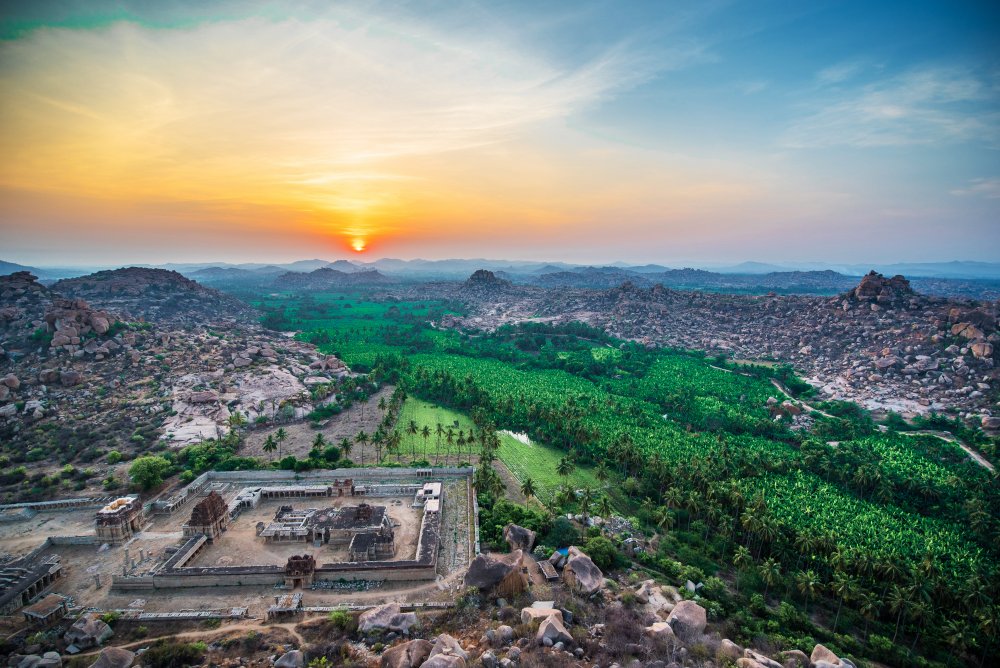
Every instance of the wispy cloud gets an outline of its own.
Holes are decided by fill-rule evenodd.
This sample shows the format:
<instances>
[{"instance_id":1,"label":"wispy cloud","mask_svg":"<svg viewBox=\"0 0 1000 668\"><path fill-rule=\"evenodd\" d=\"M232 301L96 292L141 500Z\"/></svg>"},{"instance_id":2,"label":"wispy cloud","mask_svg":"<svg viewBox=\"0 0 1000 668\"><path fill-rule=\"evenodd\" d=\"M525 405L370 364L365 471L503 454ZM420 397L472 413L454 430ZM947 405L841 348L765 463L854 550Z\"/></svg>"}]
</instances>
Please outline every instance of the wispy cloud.
<instances>
[{"instance_id":1,"label":"wispy cloud","mask_svg":"<svg viewBox=\"0 0 1000 668\"><path fill-rule=\"evenodd\" d=\"M125 22L95 30L46 29L0 45L0 147L6 156L0 169L0 183L13 187L45 187L92 193L171 190L182 197L211 197L223 188L236 196L258 196L282 187L323 207L354 209L384 197L381 182L411 178L401 162L420 156L434 156L502 142L539 123L573 114L671 65L628 46L611 47L583 61L568 63L545 57L545 50L502 42L481 31L447 31L411 18L333 9L314 21L251 19L205 23L188 28L158 29ZM678 52L673 60L684 63L692 55Z\"/></svg>"},{"instance_id":2,"label":"wispy cloud","mask_svg":"<svg viewBox=\"0 0 1000 668\"><path fill-rule=\"evenodd\" d=\"M956 196L970 196L983 197L989 199L1000 199L1000 177L982 178L972 179L965 187L952 190L949 193Z\"/></svg>"},{"instance_id":3,"label":"wispy cloud","mask_svg":"<svg viewBox=\"0 0 1000 668\"><path fill-rule=\"evenodd\" d=\"M864 85L833 95L820 95L805 105L807 113L790 127L784 137L784 145L795 148L810 148L846 145L860 147L930 145L973 141L991 145L1000 145L1000 114L997 110L998 94L996 88L968 70L937 68L918 70Z\"/></svg>"},{"instance_id":4,"label":"wispy cloud","mask_svg":"<svg viewBox=\"0 0 1000 668\"><path fill-rule=\"evenodd\" d=\"M838 84L852 78L860 72L863 68L863 64L859 61L850 61L830 66L819 71L816 76L817 82L822 85Z\"/></svg>"}]
</instances>

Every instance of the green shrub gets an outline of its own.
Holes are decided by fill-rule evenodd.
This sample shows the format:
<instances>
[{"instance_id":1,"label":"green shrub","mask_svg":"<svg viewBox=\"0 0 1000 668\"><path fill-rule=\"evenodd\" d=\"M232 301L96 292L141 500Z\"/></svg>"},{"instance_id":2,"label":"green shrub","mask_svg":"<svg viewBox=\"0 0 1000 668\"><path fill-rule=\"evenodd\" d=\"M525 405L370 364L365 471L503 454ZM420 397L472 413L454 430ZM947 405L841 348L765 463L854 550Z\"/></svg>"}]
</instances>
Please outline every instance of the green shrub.
<instances>
[{"instance_id":1,"label":"green shrub","mask_svg":"<svg viewBox=\"0 0 1000 668\"><path fill-rule=\"evenodd\" d=\"M607 570L616 564L619 554L614 544L608 539L602 536L598 536L588 540L583 547L583 550L597 566L603 570Z\"/></svg>"},{"instance_id":2,"label":"green shrub","mask_svg":"<svg viewBox=\"0 0 1000 668\"><path fill-rule=\"evenodd\" d=\"M329 613L328 620L338 629L342 631L348 630L353 625L354 619L348 612L340 610L334 610Z\"/></svg>"}]
</instances>

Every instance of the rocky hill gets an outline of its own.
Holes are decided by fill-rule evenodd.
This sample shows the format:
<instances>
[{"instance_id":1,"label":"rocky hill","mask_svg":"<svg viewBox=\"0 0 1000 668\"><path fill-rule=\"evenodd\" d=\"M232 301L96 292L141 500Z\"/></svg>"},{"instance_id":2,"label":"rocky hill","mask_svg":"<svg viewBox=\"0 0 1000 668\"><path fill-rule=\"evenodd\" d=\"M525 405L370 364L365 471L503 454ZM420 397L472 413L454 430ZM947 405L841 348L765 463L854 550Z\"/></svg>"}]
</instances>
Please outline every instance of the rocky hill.
<instances>
[{"instance_id":1,"label":"rocky hill","mask_svg":"<svg viewBox=\"0 0 1000 668\"><path fill-rule=\"evenodd\" d=\"M259 315L250 306L232 296L204 286L174 271L134 267L99 272L76 278L59 280L52 287L53 291L69 297L84 299L94 305L128 315L133 319L195 326L209 322L254 322Z\"/></svg>"},{"instance_id":2,"label":"rocky hill","mask_svg":"<svg viewBox=\"0 0 1000 668\"><path fill-rule=\"evenodd\" d=\"M741 295L673 290L660 285L642 287L630 282L608 290L569 288L547 290L523 285L504 290L470 288L470 282L453 287L450 296L464 300L470 310L468 317L450 320L451 326L488 328L529 319L560 321L579 320L602 328L614 335L655 345L667 345L726 354L729 358L788 362L817 385L824 398L853 399L869 407L914 412L954 408L974 420L1000 414L997 405L1000 376L995 353L1000 342L998 330L998 303L925 296L914 291L903 276L888 278L872 272L853 288L835 297L780 295Z\"/></svg>"},{"instance_id":3,"label":"rocky hill","mask_svg":"<svg viewBox=\"0 0 1000 668\"><path fill-rule=\"evenodd\" d=\"M26 464L26 476L46 473L59 465L99 461L110 451L136 456L160 442L176 447L228 433L230 415L239 412L247 421L271 421L305 416L321 399L310 390L320 384L332 387L351 372L339 359L318 353L314 346L262 329L246 304L163 270L122 270L107 278L60 282L60 287L70 286L76 294L92 296L102 307L78 296L70 298L42 285L27 271L0 277L0 454L16 465ZM23 494L42 494L41 488L19 486L16 478L0 477L0 498L23 500ZM147 319L139 322L131 313L139 313ZM80 479L81 489L93 481Z\"/></svg>"},{"instance_id":4,"label":"rocky hill","mask_svg":"<svg viewBox=\"0 0 1000 668\"><path fill-rule=\"evenodd\" d=\"M354 286L387 284L394 281L376 270L346 272L327 267L323 267L307 273L289 272L277 277L273 283L273 287L277 290L295 289L300 290L317 290L350 287Z\"/></svg>"}]
</instances>

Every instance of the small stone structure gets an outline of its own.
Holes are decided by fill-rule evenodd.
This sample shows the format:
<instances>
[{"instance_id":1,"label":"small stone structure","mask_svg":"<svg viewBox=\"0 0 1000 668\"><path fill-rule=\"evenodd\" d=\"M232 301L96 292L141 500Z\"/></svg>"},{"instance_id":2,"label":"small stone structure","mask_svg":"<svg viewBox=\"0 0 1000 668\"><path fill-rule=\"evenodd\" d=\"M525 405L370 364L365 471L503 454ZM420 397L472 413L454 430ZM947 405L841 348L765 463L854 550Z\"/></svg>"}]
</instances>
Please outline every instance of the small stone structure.
<instances>
[{"instance_id":1,"label":"small stone structure","mask_svg":"<svg viewBox=\"0 0 1000 668\"><path fill-rule=\"evenodd\" d=\"M95 530L98 537L103 541L114 544L124 543L141 529L144 519L143 507L137 496L129 496L116 499L97 512L95 520Z\"/></svg>"},{"instance_id":2,"label":"small stone structure","mask_svg":"<svg viewBox=\"0 0 1000 668\"><path fill-rule=\"evenodd\" d=\"M230 517L227 505L221 495L213 491L193 508L189 521L182 528L184 537L192 537L202 533L211 541L221 534L228 526Z\"/></svg>"},{"instance_id":3,"label":"small stone structure","mask_svg":"<svg viewBox=\"0 0 1000 668\"><path fill-rule=\"evenodd\" d=\"M68 612L67 603L66 599L61 596L54 594L49 594L37 602L23 609L22 613L30 626L38 628L44 628L50 626L64 617Z\"/></svg>"},{"instance_id":4,"label":"small stone structure","mask_svg":"<svg viewBox=\"0 0 1000 668\"><path fill-rule=\"evenodd\" d=\"M294 588L303 587L312 585L316 569L316 559L311 555L306 554L302 555L294 555L289 558L286 564L284 574L285 585Z\"/></svg>"},{"instance_id":5,"label":"small stone structure","mask_svg":"<svg viewBox=\"0 0 1000 668\"><path fill-rule=\"evenodd\" d=\"M394 537L392 533L384 534L372 531L355 534L352 539L349 548L349 560L353 562L372 561L391 558L395 553Z\"/></svg>"},{"instance_id":6,"label":"small stone structure","mask_svg":"<svg viewBox=\"0 0 1000 668\"><path fill-rule=\"evenodd\" d=\"M423 507L428 500L439 500L441 496L442 486L440 482L431 482L423 485L416 494L413 505L415 507Z\"/></svg>"}]
</instances>

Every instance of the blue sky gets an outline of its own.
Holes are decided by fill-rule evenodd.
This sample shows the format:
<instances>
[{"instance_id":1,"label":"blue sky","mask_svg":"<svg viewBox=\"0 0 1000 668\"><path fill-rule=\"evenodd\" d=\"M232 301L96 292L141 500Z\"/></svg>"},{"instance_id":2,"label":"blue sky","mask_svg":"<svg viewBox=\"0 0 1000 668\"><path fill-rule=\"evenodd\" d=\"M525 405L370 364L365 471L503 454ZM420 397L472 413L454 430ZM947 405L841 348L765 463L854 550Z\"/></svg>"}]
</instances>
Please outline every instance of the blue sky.
<instances>
[{"instance_id":1,"label":"blue sky","mask_svg":"<svg viewBox=\"0 0 1000 668\"><path fill-rule=\"evenodd\" d=\"M398 257L498 256L586 261L904 261L1000 258L1000 4L980 2L552 2L390 3L2 2L0 10L0 147L12 159L0 171L0 236L6 259L30 262L103 261L126 254L138 261L221 259L272 260L356 252Z\"/></svg>"}]
</instances>

